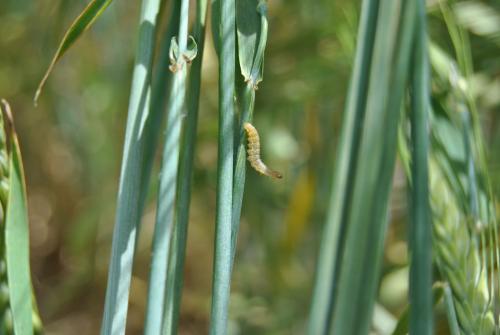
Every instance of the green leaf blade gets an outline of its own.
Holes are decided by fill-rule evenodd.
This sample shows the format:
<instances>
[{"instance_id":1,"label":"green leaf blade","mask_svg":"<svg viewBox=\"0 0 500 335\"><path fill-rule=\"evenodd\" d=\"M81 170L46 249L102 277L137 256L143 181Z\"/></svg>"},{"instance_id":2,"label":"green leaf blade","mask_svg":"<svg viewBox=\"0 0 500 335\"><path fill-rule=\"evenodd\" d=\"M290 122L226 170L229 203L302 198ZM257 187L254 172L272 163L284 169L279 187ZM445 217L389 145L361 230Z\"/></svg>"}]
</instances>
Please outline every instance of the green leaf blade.
<instances>
[{"instance_id":1,"label":"green leaf blade","mask_svg":"<svg viewBox=\"0 0 500 335\"><path fill-rule=\"evenodd\" d=\"M107 7L111 4L112 0L94 0L87 5L87 6L75 20L66 32L46 72L39 85L35 94L34 101L35 105L36 105L45 84L55 66L58 61L65 53L78 39L87 30L88 30L95 21L104 11Z\"/></svg>"}]
</instances>

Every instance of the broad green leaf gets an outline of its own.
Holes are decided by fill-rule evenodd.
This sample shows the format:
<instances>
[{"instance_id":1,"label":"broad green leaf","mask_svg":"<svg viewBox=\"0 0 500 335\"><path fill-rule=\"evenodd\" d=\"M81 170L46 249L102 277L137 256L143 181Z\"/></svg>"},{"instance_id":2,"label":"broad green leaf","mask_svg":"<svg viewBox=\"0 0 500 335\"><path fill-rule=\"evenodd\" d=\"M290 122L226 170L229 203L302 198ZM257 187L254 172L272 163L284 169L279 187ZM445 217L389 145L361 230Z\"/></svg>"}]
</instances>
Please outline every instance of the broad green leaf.
<instances>
[{"instance_id":1,"label":"broad green leaf","mask_svg":"<svg viewBox=\"0 0 500 335\"><path fill-rule=\"evenodd\" d=\"M87 5L87 6L75 20L65 34L46 72L39 85L35 94L34 100L35 106L45 84L56 63L77 40L94 22L110 4L113 0L94 0Z\"/></svg>"}]
</instances>

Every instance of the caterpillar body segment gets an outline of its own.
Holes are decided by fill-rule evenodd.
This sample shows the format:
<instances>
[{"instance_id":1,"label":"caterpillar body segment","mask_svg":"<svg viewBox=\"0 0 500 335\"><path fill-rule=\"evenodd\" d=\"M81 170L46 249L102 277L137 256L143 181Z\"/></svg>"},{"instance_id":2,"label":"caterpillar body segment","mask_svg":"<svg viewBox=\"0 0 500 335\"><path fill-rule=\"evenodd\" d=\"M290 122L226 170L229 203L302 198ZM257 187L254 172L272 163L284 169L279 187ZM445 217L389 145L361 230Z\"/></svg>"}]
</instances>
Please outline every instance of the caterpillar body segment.
<instances>
[{"instance_id":1,"label":"caterpillar body segment","mask_svg":"<svg viewBox=\"0 0 500 335\"><path fill-rule=\"evenodd\" d=\"M280 179L283 177L282 174L267 167L262 161L260 157L260 139L257 131L255 127L246 121L243 126L247 135L247 141L248 145L247 152L247 159L252 167L259 173L276 179Z\"/></svg>"}]
</instances>

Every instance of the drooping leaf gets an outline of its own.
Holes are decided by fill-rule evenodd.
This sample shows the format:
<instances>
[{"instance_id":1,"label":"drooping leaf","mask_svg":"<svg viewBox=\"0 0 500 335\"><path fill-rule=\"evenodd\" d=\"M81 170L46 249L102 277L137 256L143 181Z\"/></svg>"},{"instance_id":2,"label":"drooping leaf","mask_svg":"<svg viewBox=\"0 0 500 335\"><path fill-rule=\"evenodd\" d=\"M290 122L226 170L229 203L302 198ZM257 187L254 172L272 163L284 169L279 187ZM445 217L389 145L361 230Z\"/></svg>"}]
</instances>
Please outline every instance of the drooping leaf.
<instances>
[{"instance_id":1,"label":"drooping leaf","mask_svg":"<svg viewBox=\"0 0 500 335\"><path fill-rule=\"evenodd\" d=\"M58 61L65 53L78 39L84 32L90 28L95 21L104 11L110 4L113 0L92 0L71 25L64 35L56 52L53 57L51 62L44 76L38 86L34 99L35 106L36 105L43 88L48 78Z\"/></svg>"}]
</instances>

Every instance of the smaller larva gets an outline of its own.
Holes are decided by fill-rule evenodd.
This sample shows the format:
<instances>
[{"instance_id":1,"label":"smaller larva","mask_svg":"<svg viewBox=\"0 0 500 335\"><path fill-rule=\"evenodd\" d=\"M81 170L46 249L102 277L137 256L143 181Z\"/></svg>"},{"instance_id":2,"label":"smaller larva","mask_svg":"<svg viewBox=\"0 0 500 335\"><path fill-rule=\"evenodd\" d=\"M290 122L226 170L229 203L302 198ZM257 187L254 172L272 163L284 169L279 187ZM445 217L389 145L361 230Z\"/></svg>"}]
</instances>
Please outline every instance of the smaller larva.
<instances>
[{"instance_id":1,"label":"smaller larva","mask_svg":"<svg viewBox=\"0 0 500 335\"><path fill-rule=\"evenodd\" d=\"M260 157L260 139L257 131L255 127L247 122L243 125L247 135L248 148L247 149L247 158L251 166L259 173L273 178L280 179L283 177L282 174L267 167L262 161Z\"/></svg>"}]
</instances>

